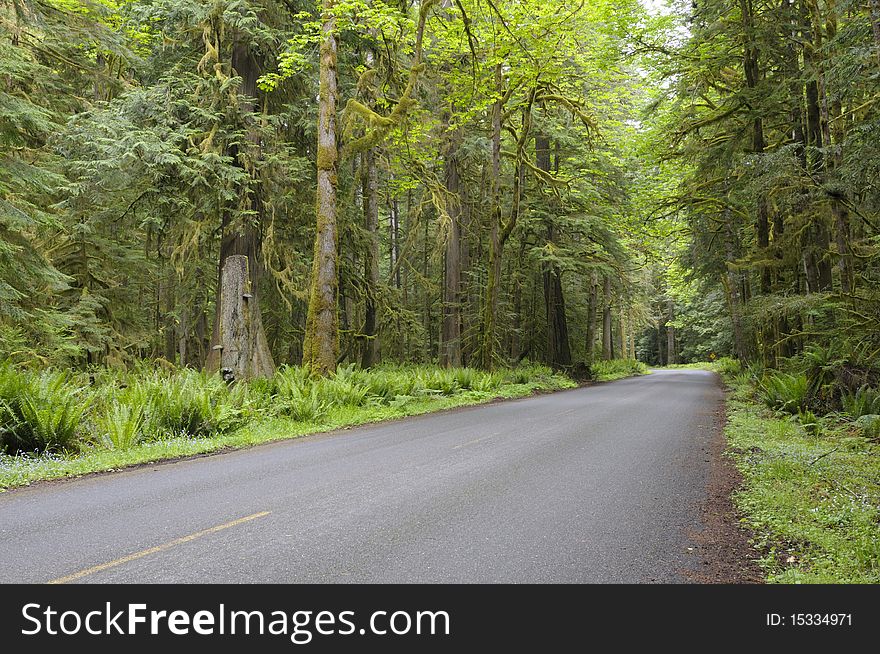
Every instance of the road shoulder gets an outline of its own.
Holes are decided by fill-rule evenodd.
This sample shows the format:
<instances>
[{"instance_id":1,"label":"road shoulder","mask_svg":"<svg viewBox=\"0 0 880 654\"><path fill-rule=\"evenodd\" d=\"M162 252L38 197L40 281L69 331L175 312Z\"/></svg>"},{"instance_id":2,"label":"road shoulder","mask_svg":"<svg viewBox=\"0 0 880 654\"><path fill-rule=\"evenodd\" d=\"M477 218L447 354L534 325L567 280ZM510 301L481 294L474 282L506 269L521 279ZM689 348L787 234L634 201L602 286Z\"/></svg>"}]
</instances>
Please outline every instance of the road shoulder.
<instances>
[{"instance_id":1,"label":"road shoulder","mask_svg":"<svg viewBox=\"0 0 880 654\"><path fill-rule=\"evenodd\" d=\"M733 495L742 487L743 478L731 457L727 455L727 440L724 433L727 420L725 406L727 391L721 390L724 400L715 413L713 423L713 435L708 454L710 461L706 498L701 507L703 530L691 535L700 559L699 569L686 573L692 583L737 584L763 583L764 576L757 562L759 554L750 543L753 534L742 524L741 515L734 504ZM720 376L716 376L717 382L723 390L723 384Z\"/></svg>"}]
</instances>

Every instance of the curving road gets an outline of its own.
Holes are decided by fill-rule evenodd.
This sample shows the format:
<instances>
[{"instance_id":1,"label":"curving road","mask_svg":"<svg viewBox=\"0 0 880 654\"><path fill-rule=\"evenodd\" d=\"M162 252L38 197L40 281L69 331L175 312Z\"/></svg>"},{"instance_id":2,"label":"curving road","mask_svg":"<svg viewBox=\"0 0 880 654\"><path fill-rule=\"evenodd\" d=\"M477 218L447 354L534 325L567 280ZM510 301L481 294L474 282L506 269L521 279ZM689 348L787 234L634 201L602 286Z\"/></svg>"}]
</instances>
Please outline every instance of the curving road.
<instances>
[{"instance_id":1,"label":"curving road","mask_svg":"<svg viewBox=\"0 0 880 654\"><path fill-rule=\"evenodd\" d=\"M701 503L706 499L711 440L718 435L716 414L724 398L713 373L696 370L664 370L647 376L515 401L503 402L277 443L229 453L63 482L40 484L0 495L0 581L5 582L595 582L683 582L701 565L690 537L701 529Z\"/></svg>"}]
</instances>

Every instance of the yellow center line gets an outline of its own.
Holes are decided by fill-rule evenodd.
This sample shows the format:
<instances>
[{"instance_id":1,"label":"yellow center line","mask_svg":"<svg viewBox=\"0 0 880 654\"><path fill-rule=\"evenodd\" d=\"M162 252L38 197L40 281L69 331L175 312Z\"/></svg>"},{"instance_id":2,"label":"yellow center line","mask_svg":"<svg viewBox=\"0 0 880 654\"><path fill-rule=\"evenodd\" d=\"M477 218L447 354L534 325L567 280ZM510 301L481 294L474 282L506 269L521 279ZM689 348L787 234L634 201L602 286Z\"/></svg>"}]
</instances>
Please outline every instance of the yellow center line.
<instances>
[{"instance_id":1,"label":"yellow center line","mask_svg":"<svg viewBox=\"0 0 880 654\"><path fill-rule=\"evenodd\" d=\"M264 511L247 516L188 535L111 561L85 569L75 573L48 581L47 584L63 584L75 581L89 575L111 568L157 553L170 549L177 546L240 524L269 515L271 511Z\"/></svg>"}]
</instances>

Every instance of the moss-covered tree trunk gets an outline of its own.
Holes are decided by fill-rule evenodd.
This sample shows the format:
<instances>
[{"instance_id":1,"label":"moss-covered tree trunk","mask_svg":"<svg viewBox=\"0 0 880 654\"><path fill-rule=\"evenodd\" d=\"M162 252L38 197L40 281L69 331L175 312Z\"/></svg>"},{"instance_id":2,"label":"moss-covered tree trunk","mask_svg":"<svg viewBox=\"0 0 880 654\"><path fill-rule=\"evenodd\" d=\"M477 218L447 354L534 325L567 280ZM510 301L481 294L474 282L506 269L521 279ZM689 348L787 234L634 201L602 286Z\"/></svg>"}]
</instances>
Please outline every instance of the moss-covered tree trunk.
<instances>
[{"instance_id":1,"label":"moss-covered tree trunk","mask_svg":"<svg viewBox=\"0 0 880 654\"><path fill-rule=\"evenodd\" d=\"M338 148L336 131L337 81L337 46L336 19L333 14L334 0L323 0L323 39L320 50L319 108L317 142L317 216L309 304L304 342L303 365L311 369L314 374L327 375L335 371L339 350L337 304L338 278L337 208L336 204Z\"/></svg>"},{"instance_id":2,"label":"moss-covered tree trunk","mask_svg":"<svg viewBox=\"0 0 880 654\"><path fill-rule=\"evenodd\" d=\"M378 187L378 175L375 149L372 148L363 153L364 170L363 181L363 200L364 218L367 241L364 262L365 286L365 314L361 360L362 367L367 368L377 364L379 357L379 351L377 298L379 282Z\"/></svg>"},{"instance_id":3,"label":"moss-covered tree trunk","mask_svg":"<svg viewBox=\"0 0 880 654\"><path fill-rule=\"evenodd\" d=\"M450 222L446 242L444 262L443 313L440 341L440 364L447 367L456 367L462 365L461 348L461 253L460 245L461 220L460 178L457 159L461 135L458 129L451 133L445 156L445 185L448 192L447 211Z\"/></svg>"},{"instance_id":4,"label":"moss-covered tree trunk","mask_svg":"<svg viewBox=\"0 0 880 654\"><path fill-rule=\"evenodd\" d=\"M498 98L492 105L491 116L492 165L491 174L491 205L489 211L490 219L487 282L483 313L480 364L483 369L491 370L495 362L496 323L499 301L499 294L501 271L501 251L503 244L501 240L500 174L501 156L501 135L503 100L503 71L500 62L495 69L495 85Z\"/></svg>"},{"instance_id":5,"label":"moss-covered tree trunk","mask_svg":"<svg viewBox=\"0 0 880 654\"><path fill-rule=\"evenodd\" d=\"M603 307L603 333L602 356L603 360L612 360L614 355L613 348L612 319L612 287L610 275L605 274L604 280Z\"/></svg>"},{"instance_id":6,"label":"moss-covered tree trunk","mask_svg":"<svg viewBox=\"0 0 880 654\"><path fill-rule=\"evenodd\" d=\"M823 121L820 93L820 80L824 78L819 53L822 47L822 35L818 17L812 15L812 4L808 2L801 2L803 19L810 25L810 41L803 49L804 70L808 76L805 90L806 108L806 130L808 161L808 172L815 182L820 184L825 182L825 158L823 149L827 144L823 135L823 123L827 123L827 118ZM808 282L808 292L822 292L832 290L832 269L829 257L830 247L830 232L826 216L822 215L818 208L812 208L813 215L808 215L809 226L804 235L805 265Z\"/></svg>"}]
</instances>

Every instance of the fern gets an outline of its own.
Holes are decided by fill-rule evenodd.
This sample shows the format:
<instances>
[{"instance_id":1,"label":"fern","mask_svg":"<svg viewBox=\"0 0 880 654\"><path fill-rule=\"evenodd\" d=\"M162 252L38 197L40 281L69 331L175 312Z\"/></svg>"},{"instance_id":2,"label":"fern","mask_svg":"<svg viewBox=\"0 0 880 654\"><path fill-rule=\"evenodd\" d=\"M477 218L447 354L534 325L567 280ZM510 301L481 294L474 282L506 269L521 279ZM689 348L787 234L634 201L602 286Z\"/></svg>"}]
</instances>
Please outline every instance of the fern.
<instances>
[{"instance_id":1,"label":"fern","mask_svg":"<svg viewBox=\"0 0 880 654\"><path fill-rule=\"evenodd\" d=\"M880 414L880 389L873 389L866 386L862 386L854 393L844 393L841 399L842 405L845 412L855 420L863 416Z\"/></svg>"},{"instance_id":2,"label":"fern","mask_svg":"<svg viewBox=\"0 0 880 654\"><path fill-rule=\"evenodd\" d=\"M782 411L794 415L807 409L810 390L810 384L806 374L790 374L782 372L774 372L764 376L758 383L759 392L766 405L773 410Z\"/></svg>"}]
</instances>

